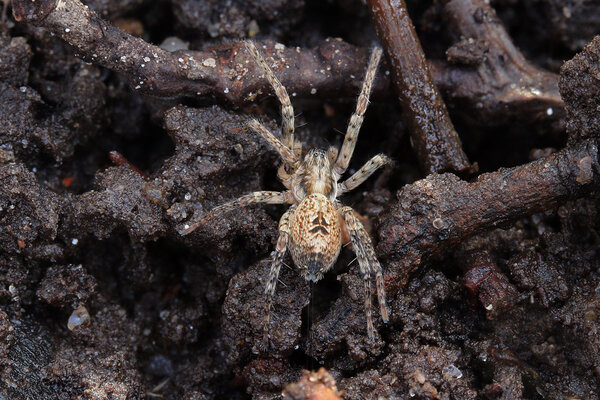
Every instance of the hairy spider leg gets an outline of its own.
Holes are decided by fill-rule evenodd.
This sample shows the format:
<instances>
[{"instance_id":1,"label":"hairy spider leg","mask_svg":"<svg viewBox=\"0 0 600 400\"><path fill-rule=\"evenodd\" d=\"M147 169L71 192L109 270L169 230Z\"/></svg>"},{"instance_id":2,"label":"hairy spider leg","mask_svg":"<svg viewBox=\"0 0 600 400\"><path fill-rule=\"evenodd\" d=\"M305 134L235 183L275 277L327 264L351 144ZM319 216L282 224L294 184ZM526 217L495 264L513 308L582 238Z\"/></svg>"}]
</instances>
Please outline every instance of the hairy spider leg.
<instances>
[{"instance_id":1,"label":"hairy spider leg","mask_svg":"<svg viewBox=\"0 0 600 400\"><path fill-rule=\"evenodd\" d=\"M283 143L276 137L263 125L255 119L250 120L247 125L247 126L256 132L262 135L265 139L279 154L284 162L285 163L291 166L295 166L299 161L295 154Z\"/></svg>"},{"instance_id":2,"label":"hairy spider leg","mask_svg":"<svg viewBox=\"0 0 600 400\"><path fill-rule=\"evenodd\" d=\"M290 221L293 217L297 205L293 205L284 214L280 220L279 225L279 237L277 242L269 275L265 288L265 311L263 333L263 347L267 350L269 339L270 313L273 299L280 270L288 245L290 233Z\"/></svg>"},{"instance_id":3,"label":"hairy spider leg","mask_svg":"<svg viewBox=\"0 0 600 400\"><path fill-rule=\"evenodd\" d=\"M345 206L339 211L343 218L349 233L352 244L357 257L361 274L363 279L365 292L365 310L367 322L368 337L372 340L375 336L375 330L373 326L371 306L371 273L375 273L378 298L382 320L388 322L388 313L385 301L385 292L383 278L380 264L376 258L370 238L363 226L356 217L351 207Z\"/></svg>"},{"instance_id":4,"label":"hairy spider leg","mask_svg":"<svg viewBox=\"0 0 600 400\"><path fill-rule=\"evenodd\" d=\"M281 105L282 125L283 142L289 149L294 150L294 110L287 92L285 88L273 72L259 52L255 45L252 41L245 41L246 48L258 64L263 70Z\"/></svg>"},{"instance_id":5,"label":"hairy spider leg","mask_svg":"<svg viewBox=\"0 0 600 400\"><path fill-rule=\"evenodd\" d=\"M392 160L385 155L380 154L373 157L348 179L338 184L338 191L337 196L352 190L356 188L371 176L375 171L384 166L389 166L393 164Z\"/></svg>"},{"instance_id":6,"label":"hairy spider leg","mask_svg":"<svg viewBox=\"0 0 600 400\"><path fill-rule=\"evenodd\" d=\"M382 52L381 48L375 47L371 54L364 81L362 87L361 92L358 98L355 112L351 117L343 143L334 167L334 172L340 177L347 169L354 150L357 137L361 126L364 119L364 115L368 106L370 96L377 69L381 58Z\"/></svg>"},{"instance_id":7,"label":"hairy spider leg","mask_svg":"<svg viewBox=\"0 0 600 400\"><path fill-rule=\"evenodd\" d=\"M293 204L295 201L291 191L280 192L272 191L258 191L243 196L237 199L214 208L199 221L191 225L185 225L183 231L183 235L186 235L192 232L207 221L219 214L231 211L238 208L253 204L263 203L270 204Z\"/></svg>"}]
</instances>

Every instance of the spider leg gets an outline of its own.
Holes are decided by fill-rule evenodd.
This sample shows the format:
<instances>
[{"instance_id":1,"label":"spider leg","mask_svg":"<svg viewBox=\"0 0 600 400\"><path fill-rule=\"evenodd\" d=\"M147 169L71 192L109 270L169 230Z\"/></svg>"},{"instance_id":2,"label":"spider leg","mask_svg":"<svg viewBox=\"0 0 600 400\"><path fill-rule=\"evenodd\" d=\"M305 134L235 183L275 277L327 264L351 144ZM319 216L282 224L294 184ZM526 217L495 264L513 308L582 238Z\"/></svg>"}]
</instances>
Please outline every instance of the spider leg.
<instances>
[{"instance_id":1,"label":"spider leg","mask_svg":"<svg viewBox=\"0 0 600 400\"><path fill-rule=\"evenodd\" d=\"M338 196L354 189L361 184L380 168L387 165L392 165L393 163L390 158L382 154L380 154L373 157L348 179L338 184L337 192Z\"/></svg>"},{"instance_id":2,"label":"spider leg","mask_svg":"<svg viewBox=\"0 0 600 400\"><path fill-rule=\"evenodd\" d=\"M279 154L285 163L291 166L293 166L298 163L298 159L296 155L283 143L276 137L263 125L255 119L253 119L248 122L247 126L263 136L267 141Z\"/></svg>"},{"instance_id":3,"label":"spider leg","mask_svg":"<svg viewBox=\"0 0 600 400\"><path fill-rule=\"evenodd\" d=\"M357 137L364 118L364 115L368 106L369 98L377 69L379 63L381 58L382 52L381 48L377 47L372 51L362 88L358 99L355 113L351 117L342 146L334 167L334 172L341 176L347 169L354 150Z\"/></svg>"},{"instance_id":4,"label":"spider leg","mask_svg":"<svg viewBox=\"0 0 600 400\"><path fill-rule=\"evenodd\" d=\"M188 224L184 225L182 234L185 235L189 234L207 221L219 214L231 211L237 208L259 203L274 204L290 204L294 203L294 197L290 191L281 192L269 191L261 191L259 192L254 192L243 196L233 201L221 205L214 208L198 221L192 224Z\"/></svg>"},{"instance_id":5,"label":"spider leg","mask_svg":"<svg viewBox=\"0 0 600 400\"><path fill-rule=\"evenodd\" d=\"M348 229L353 247L357 257L360 271L363 277L365 292L365 301L368 335L372 340L375 336L375 331L373 326L371 310L371 292L370 287L371 273L375 273L378 298L382 320L388 322L388 312L385 300L385 292L382 272L380 264L376 257L369 235L355 215L352 208L345 206L340 209L340 212Z\"/></svg>"},{"instance_id":6,"label":"spider leg","mask_svg":"<svg viewBox=\"0 0 600 400\"><path fill-rule=\"evenodd\" d=\"M271 267L265 289L265 311L263 333L263 347L267 350L269 339L270 314L273 298L281 266L286 252L290 234L290 221L294 214L296 205L292 205L282 217L279 224L279 237L276 246Z\"/></svg>"},{"instance_id":7,"label":"spider leg","mask_svg":"<svg viewBox=\"0 0 600 400\"><path fill-rule=\"evenodd\" d=\"M281 105L282 125L282 130L284 141L284 143L288 148L293 150L294 144L294 111L287 92L285 88L278 79L259 52L254 43L250 41L246 41L246 48L265 73L266 77L274 91Z\"/></svg>"}]
</instances>

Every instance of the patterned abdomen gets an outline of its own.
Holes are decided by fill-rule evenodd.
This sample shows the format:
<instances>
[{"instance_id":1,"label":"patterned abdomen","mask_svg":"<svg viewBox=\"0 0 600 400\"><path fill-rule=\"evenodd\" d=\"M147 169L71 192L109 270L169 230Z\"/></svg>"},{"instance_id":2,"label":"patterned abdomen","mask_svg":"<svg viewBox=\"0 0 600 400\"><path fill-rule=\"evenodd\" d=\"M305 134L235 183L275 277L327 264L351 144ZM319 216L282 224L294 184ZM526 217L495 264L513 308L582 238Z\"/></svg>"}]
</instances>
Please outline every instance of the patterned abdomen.
<instances>
[{"instance_id":1,"label":"patterned abdomen","mask_svg":"<svg viewBox=\"0 0 600 400\"><path fill-rule=\"evenodd\" d=\"M290 251L295 264L307 280L316 281L320 280L325 272L330 269L337 258L341 248L341 229L339 216L332 202L322 194L311 194L300 203L297 208L290 226L291 230Z\"/></svg>"}]
</instances>

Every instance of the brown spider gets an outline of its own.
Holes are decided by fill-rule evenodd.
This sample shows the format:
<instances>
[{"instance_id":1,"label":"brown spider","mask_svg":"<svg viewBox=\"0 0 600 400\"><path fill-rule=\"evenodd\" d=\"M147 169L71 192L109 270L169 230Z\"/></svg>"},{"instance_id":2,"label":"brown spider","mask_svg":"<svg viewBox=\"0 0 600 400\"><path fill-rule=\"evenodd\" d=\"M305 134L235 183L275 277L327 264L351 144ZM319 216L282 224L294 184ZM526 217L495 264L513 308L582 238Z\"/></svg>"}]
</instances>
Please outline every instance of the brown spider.
<instances>
[{"instance_id":1,"label":"brown spider","mask_svg":"<svg viewBox=\"0 0 600 400\"><path fill-rule=\"evenodd\" d=\"M326 150L312 149L302 158L302 144L294 138L294 113L287 91L273 73L252 42L248 41L245 47L261 67L281 104L283 140L279 139L254 118L247 126L260 134L275 148L283 160L277 175L288 190L283 192L266 191L254 192L217 207L212 210L197 223L184 226L183 234L189 234L208 219L218 214L255 203L280 204L292 204L279 221L279 236L265 292L264 342L268 343L271 304L283 259L288 247L296 265L306 280L316 282L332 267L338 256L342 245L342 223L347 228L364 283L368 338L373 339L375 335L371 312L371 278L375 275L379 303L382 320L387 323L388 317L381 266L376 257L369 235L355 215L352 208L341 204L336 198L342 194L354 189L381 167L392 163L386 155L376 155L354 174L343 182L337 183L348 167L368 103L370 93L382 52L380 48L375 48L372 52L355 113L352 115L340 153L334 146Z\"/></svg>"}]
</instances>

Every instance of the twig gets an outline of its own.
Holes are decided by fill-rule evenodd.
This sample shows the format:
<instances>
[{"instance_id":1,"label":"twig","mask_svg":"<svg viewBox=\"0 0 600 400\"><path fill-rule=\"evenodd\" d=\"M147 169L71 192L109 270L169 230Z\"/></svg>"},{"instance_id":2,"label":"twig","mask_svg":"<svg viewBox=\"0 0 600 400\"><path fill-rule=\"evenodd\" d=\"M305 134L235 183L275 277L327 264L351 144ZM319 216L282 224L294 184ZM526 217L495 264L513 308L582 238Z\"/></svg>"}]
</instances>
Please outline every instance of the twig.
<instances>
[{"instance_id":1,"label":"twig","mask_svg":"<svg viewBox=\"0 0 600 400\"><path fill-rule=\"evenodd\" d=\"M426 61L424 53L411 20L407 12L404 0L369 0L368 4L380 39L385 49L392 68L392 80L399 97L409 128L413 145L422 169L428 173L448 171L461 172L474 170L463 150L460 140L449 117L446 107L437 88L433 83Z\"/></svg>"},{"instance_id":2,"label":"twig","mask_svg":"<svg viewBox=\"0 0 600 400\"><path fill-rule=\"evenodd\" d=\"M568 200L578 198L597 188L600 182L600 166L598 162L598 145L596 140L587 140L549 156L521 166L481 175L475 182L469 183L461 180L453 174L435 174L404 187L398 194L398 202L382 217L379 232L380 242L378 248L379 254L388 260L390 278L402 284L406 281L409 272L417 267L425 259L437 256L471 236L503 225L534 213L553 209Z\"/></svg>"},{"instance_id":3,"label":"twig","mask_svg":"<svg viewBox=\"0 0 600 400\"><path fill-rule=\"evenodd\" d=\"M479 302L485 309L488 320L494 319L501 315L513 307L518 298L518 290L498 268L496 261L487 250L478 249L461 254L461 265L465 273L462 282L470 296L469 297L473 303Z\"/></svg>"},{"instance_id":4,"label":"twig","mask_svg":"<svg viewBox=\"0 0 600 400\"><path fill-rule=\"evenodd\" d=\"M443 17L447 25L447 30L456 42L446 53L449 64L440 60L431 64L437 84L442 92L456 104L458 109L463 109L472 116L472 109L480 109L476 116L483 125L503 124L517 120L527 123L543 120L554 124L551 131L564 131L564 105L558 90L558 75L539 68L530 63L516 47L489 2L482 0L453 0L446 4L443 11Z\"/></svg>"},{"instance_id":5,"label":"twig","mask_svg":"<svg viewBox=\"0 0 600 400\"><path fill-rule=\"evenodd\" d=\"M33 1L27 0L14 0L14 15L16 20L29 22L44 27L74 46L82 59L125 74L129 78L132 88L142 93L158 96L210 96L220 102L240 105L269 96L268 83L262 76L262 71L247 53L243 42L237 42L213 48L206 52L194 51L183 51L169 52L126 33L103 20L77 0L61 0L59 7L56 0ZM360 88L368 54L366 49L360 49L335 40L329 40L314 50L302 50L268 42L263 46L262 53L269 56L267 60L282 82L293 96L355 97ZM379 80L374 89L379 95L386 90L387 80Z\"/></svg>"},{"instance_id":6,"label":"twig","mask_svg":"<svg viewBox=\"0 0 600 400\"><path fill-rule=\"evenodd\" d=\"M77 0L61 0L61 7L57 7L57 0L13 0L13 12L16 20L41 26L72 44L82 59L124 74L128 78L133 89L149 95L167 97L191 96L204 98L208 97L216 102L239 106L271 96L267 81L261 77L261 72L246 52L242 42L235 42L203 51L183 51L171 53L121 31L98 17ZM312 49L287 48L272 42L265 42L261 51L267 55L272 68L289 92L297 97L347 98L354 99L359 89L370 49L355 47L338 40L329 40ZM494 81L473 79L468 91L462 89L468 79L463 67L459 70L443 62L436 63L433 69L435 81L453 98L468 100L464 111L483 121L493 122L505 117L504 105L523 119L532 118L543 121L553 117L546 115L531 115L523 113L513 102L520 102L520 97L503 98L499 92L487 90ZM383 74L376 80L372 98L376 99L389 95L389 79ZM557 114L559 110L552 99L541 95L537 100L541 109L553 108ZM446 72L447 67L456 72Z\"/></svg>"},{"instance_id":7,"label":"twig","mask_svg":"<svg viewBox=\"0 0 600 400\"><path fill-rule=\"evenodd\" d=\"M117 166L125 165L129 168L142 176L142 177L147 178L147 174L138 168L127 159L127 158L117 151L114 150L109 152L109 159Z\"/></svg>"}]
</instances>

